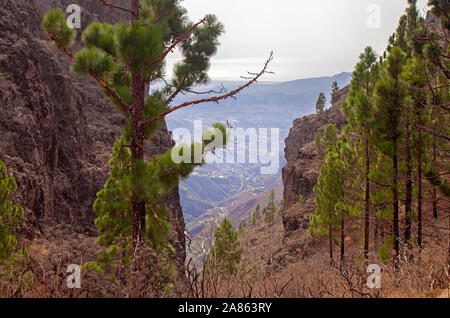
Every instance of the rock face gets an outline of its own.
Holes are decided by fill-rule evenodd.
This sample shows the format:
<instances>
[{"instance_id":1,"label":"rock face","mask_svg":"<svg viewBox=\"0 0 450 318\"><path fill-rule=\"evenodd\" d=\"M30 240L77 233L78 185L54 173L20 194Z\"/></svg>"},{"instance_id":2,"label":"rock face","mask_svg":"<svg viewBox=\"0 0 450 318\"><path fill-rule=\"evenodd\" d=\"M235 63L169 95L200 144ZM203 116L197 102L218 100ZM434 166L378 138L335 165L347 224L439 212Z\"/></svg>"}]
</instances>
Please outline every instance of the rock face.
<instances>
[{"instance_id":1,"label":"rock face","mask_svg":"<svg viewBox=\"0 0 450 318\"><path fill-rule=\"evenodd\" d=\"M109 174L108 163L113 145L122 133L123 118L104 96L95 81L72 74L69 69L70 60L58 51L44 39L45 35L40 30L40 24L29 0L0 0L0 158L17 179L18 191L14 200L25 208L27 218L19 231L20 236L30 239L50 234L44 232L56 225L70 227L72 231L89 235L95 235L93 204L97 193L103 186ZM81 0L73 1L35 0L42 14L52 7L60 7L64 12L69 4L76 3L82 7L82 28L96 20L113 22L125 17L123 12L102 6L101 1ZM173 192L167 199L171 209L170 219L175 220L173 225L174 231L173 244L181 258L185 259L184 222L177 188ZM155 154L161 154L174 144L170 134L164 126L153 144L146 146ZM75 47L79 47L81 30L78 30L78 39ZM128 5L128 1L115 1L119 4Z\"/></svg>"},{"instance_id":2,"label":"rock face","mask_svg":"<svg viewBox=\"0 0 450 318\"><path fill-rule=\"evenodd\" d=\"M348 96L349 86L340 90L332 106L327 110L321 114L313 114L295 120L288 136L285 141L285 157L287 162L286 166L282 169L282 175L284 191L283 194L285 214L283 220L286 235L298 229L307 229L309 225L309 216L299 212L300 210L294 207L298 202L301 195L303 199L303 207L308 207L311 213L315 207L313 188L317 182L323 158L316 150L313 143L316 132L323 131L327 124L334 123L340 130L346 123L345 117L340 113L340 106Z\"/></svg>"}]
</instances>

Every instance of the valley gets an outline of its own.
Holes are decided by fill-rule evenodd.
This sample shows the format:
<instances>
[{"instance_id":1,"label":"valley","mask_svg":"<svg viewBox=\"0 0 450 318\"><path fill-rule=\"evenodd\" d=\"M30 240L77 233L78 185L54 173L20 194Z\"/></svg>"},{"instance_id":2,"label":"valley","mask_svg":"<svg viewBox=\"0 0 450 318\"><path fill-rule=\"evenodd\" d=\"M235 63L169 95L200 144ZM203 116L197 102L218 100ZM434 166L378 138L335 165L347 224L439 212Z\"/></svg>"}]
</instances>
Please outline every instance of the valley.
<instances>
[{"instance_id":1,"label":"valley","mask_svg":"<svg viewBox=\"0 0 450 318\"><path fill-rule=\"evenodd\" d=\"M209 103L178 111L168 116L166 120L170 132L182 127L192 132L194 128L194 121L202 121L203 127L207 127L215 122L227 122L230 127L246 129L275 128L279 129L278 148L278 168L275 174L261 174L261 168L265 164L257 163L248 163L250 157L249 142L245 143L247 163L220 163L215 163L212 157L207 158L207 164L201 168L197 168L189 178L180 183L180 196L187 229L190 234L195 236L203 232L208 224L215 224L225 217L229 218L236 227L241 222L246 222L248 213L254 209L257 204L267 200L268 194L272 189L276 190L276 203L280 203L282 190L281 169L286 163L284 156L284 142L294 119L313 113L316 100L320 92L324 92L329 100L332 84L335 80L341 88L349 84L351 73L341 73L334 76L306 79L280 83L274 83L266 82L258 83L241 93L234 99L229 99L218 105L214 103ZM224 90L229 91L243 82L224 82L212 81L208 84L197 88L198 91L217 91ZM194 94L188 94L179 96L175 103L199 97ZM276 140L269 140L271 145ZM227 148L228 153L233 151Z\"/></svg>"}]
</instances>

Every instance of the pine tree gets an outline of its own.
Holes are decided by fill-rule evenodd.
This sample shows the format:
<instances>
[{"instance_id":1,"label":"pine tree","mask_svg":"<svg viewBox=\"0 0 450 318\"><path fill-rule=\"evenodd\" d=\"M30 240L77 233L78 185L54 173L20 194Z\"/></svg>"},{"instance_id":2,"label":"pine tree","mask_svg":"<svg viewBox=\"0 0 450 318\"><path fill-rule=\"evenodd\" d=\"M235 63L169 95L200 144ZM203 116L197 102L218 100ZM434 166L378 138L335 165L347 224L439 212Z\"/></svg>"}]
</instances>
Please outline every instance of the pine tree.
<instances>
[{"instance_id":1,"label":"pine tree","mask_svg":"<svg viewBox=\"0 0 450 318\"><path fill-rule=\"evenodd\" d=\"M245 225L242 221L239 223L238 232L238 236L241 236L244 232Z\"/></svg>"},{"instance_id":2,"label":"pine tree","mask_svg":"<svg viewBox=\"0 0 450 318\"><path fill-rule=\"evenodd\" d=\"M12 234L17 225L21 222L24 216L23 208L15 205L10 201L11 196L13 195L17 188L16 182L14 177L8 175L6 168L2 161L0 161L0 262L10 257L15 249L17 244L17 240L13 234Z\"/></svg>"},{"instance_id":3,"label":"pine tree","mask_svg":"<svg viewBox=\"0 0 450 318\"><path fill-rule=\"evenodd\" d=\"M285 213L284 209L283 204L282 202L278 210L278 218L283 219L284 213Z\"/></svg>"},{"instance_id":4,"label":"pine tree","mask_svg":"<svg viewBox=\"0 0 450 318\"><path fill-rule=\"evenodd\" d=\"M403 85L401 79L401 75L406 59L405 54L397 47L393 47L384 64L383 63L382 77L376 86L376 103L375 116L377 119L375 126L376 143L380 150L392 158L392 185L391 183L393 216L392 215L395 258L394 262L397 264L399 253L399 171L398 167L399 159L399 140L401 136L400 125L404 103L405 94Z\"/></svg>"},{"instance_id":5,"label":"pine tree","mask_svg":"<svg viewBox=\"0 0 450 318\"><path fill-rule=\"evenodd\" d=\"M337 81L334 81L332 84L331 102L333 105L335 101L335 100L340 89L338 85Z\"/></svg>"},{"instance_id":6,"label":"pine tree","mask_svg":"<svg viewBox=\"0 0 450 318\"><path fill-rule=\"evenodd\" d=\"M352 76L351 87L348 100L343 105L343 112L347 118L351 129L356 131L361 139L359 144L363 147L365 183L365 191L364 198L365 202L364 211L364 257L368 259L370 227L370 181L369 177L370 171L370 137L373 118L373 102L372 97L376 81L379 75L379 66L377 62L377 56L371 47L367 47L364 52L360 55L360 60L356 66Z\"/></svg>"},{"instance_id":7,"label":"pine tree","mask_svg":"<svg viewBox=\"0 0 450 318\"><path fill-rule=\"evenodd\" d=\"M242 250L240 241L238 239L238 233L234 230L230 221L226 217L215 231L215 239L208 255L208 270L214 270L220 273L228 274L232 275L237 274L242 258Z\"/></svg>"},{"instance_id":8,"label":"pine tree","mask_svg":"<svg viewBox=\"0 0 450 318\"><path fill-rule=\"evenodd\" d=\"M315 148L320 152L322 152L323 149L322 144L322 135L320 131L317 131L314 136L314 138Z\"/></svg>"},{"instance_id":9,"label":"pine tree","mask_svg":"<svg viewBox=\"0 0 450 318\"><path fill-rule=\"evenodd\" d=\"M333 146L335 145L338 139L337 134L338 134L338 130L335 124L329 124L325 127L323 135L323 137L320 131L315 134L315 146L319 151L321 154L325 153L328 148L328 147Z\"/></svg>"},{"instance_id":10,"label":"pine tree","mask_svg":"<svg viewBox=\"0 0 450 318\"><path fill-rule=\"evenodd\" d=\"M254 211L250 214L249 219L250 225L254 226L257 225L261 216L261 209L259 204L258 203Z\"/></svg>"},{"instance_id":11,"label":"pine tree","mask_svg":"<svg viewBox=\"0 0 450 318\"><path fill-rule=\"evenodd\" d=\"M11 199L17 188L16 182L14 177L9 175L3 162L0 159L0 296L7 296L10 292L14 291L16 297L21 289L30 285L32 280L32 273L29 271L24 271L30 261L27 249L24 247L17 249L17 240L13 233L16 228L24 218L24 213L23 208L12 203Z\"/></svg>"},{"instance_id":12,"label":"pine tree","mask_svg":"<svg viewBox=\"0 0 450 318\"><path fill-rule=\"evenodd\" d=\"M318 114L323 113L324 109L325 111L326 98L324 93L322 91L319 95L318 99L316 103L316 113Z\"/></svg>"},{"instance_id":13,"label":"pine tree","mask_svg":"<svg viewBox=\"0 0 450 318\"><path fill-rule=\"evenodd\" d=\"M333 229L340 226L341 238L341 262L344 262L345 246L345 220L357 213L357 209L348 194L354 192L352 191L354 181L353 174L354 158L353 149L347 144L346 139L338 140L336 134L338 133L333 129L335 137L329 136L329 140L336 140L335 143L328 146L324 163L321 168L317 184L315 185L314 190L316 197L316 211L311 215L310 232L312 236L319 236L328 235L329 243L329 254L331 263L334 263L333 254Z\"/></svg>"},{"instance_id":14,"label":"pine tree","mask_svg":"<svg viewBox=\"0 0 450 318\"><path fill-rule=\"evenodd\" d=\"M105 1L106 5L130 14L130 21L114 24L94 22L87 27L82 36L84 47L74 54L69 50L75 39L75 31L67 26L63 11L51 9L42 20L43 27L57 47L73 60L72 71L93 77L111 100L124 115L127 121L124 136L116 143L111 162L111 177L99 195L94 207L99 215L96 224L101 234L99 241L110 252L116 250L117 241L131 235L131 246L126 242L120 243L135 252L139 244L149 239L153 247L158 248L163 240L167 242L168 228L164 221L165 209L160 199L177 184L180 178L186 178L195 166L203 163L203 155L208 151L214 150L212 134L210 140L178 148L148 162L144 160L146 140L151 139L161 126L165 116L181 108L208 102L217 102L232 97L258 80L266 71L272 55L266 63L262 71L258 73L246 84L224 95L190 101L177 105L172 105L176 96L208 81L209 59L217 52L218 39L225 29L214 15L207 15L196 24L189 22L185 9L180 6L178 0L131 0L129 8L112 5ZM178 46L183 56L182 61L175 65L173 78L170 82L164 79L166 56ZM170 153L176 153L191 159L190 162L174 163ZM167 83L166 87L151 90L151 95L147 96L154 82L162 80ZM216 125L214 131L225 133L224 126Z\"/></svg>"},{"instance_id":15,"label":"pine tree","mask_svg":"<svg viewBox=\"0 0 450 318\"><path fill-rule=\"evenodd\" d=\"M271 190L271 192L269 196L269 201L267 206L265 209L265 219L266 223L271 224L272 224L274 220L275 214L277 210L274 203L275 195L274 190Z\"/></svg>"},{"instance_id":16,"label":"pine tree","mask_svg":"<svg viewBox=\"0 0 450 318\"><path fill-rule=\"evenodd\" d=\"M426 80L424 71L426 66L421 58L413 58L408 61L403 74L403 77L406 82L408 95L408 102L411 106L410 114L406 114L406 116L411 116L413 122L416 122L418 127L417 132L413 135L415 142L414 152L417 159L417 213L418 231L417 236L419 247L422 242L422 234L423 182L423 166L424 162L425 140L421 127L426 121L425 111L427 104L427 91ZM407 199L405 206L406 219L408 220L409 216L408 214L412 212L409 199L410 197L412 182L409 174L410 170L408 164ZM410 224L407 222L405 230L405 240L409 242L410 234ZM407 143L409 138L408 134L405 139ZM410 155L408 150L406 155Z\"/></svg>"},{"instance_id":17,"label":"pine tree","mask_svg":"<svg viewBox=\"0 0 450 318\"><path fill-rule=\"evenodd\" d=\"M343 181L341 173L342 173L342 163L337 158L335 153L329 151L323 165L322 165L318 182L314 188L317 206L315 213L311 215L310 230L312 236L317 236L328 235L329 241L329 256L332 263L334 262L333 253L333 228L337 227L339 223L338 217L335 208L337 204L342 197Z\"/></svg>"}]
</instances>

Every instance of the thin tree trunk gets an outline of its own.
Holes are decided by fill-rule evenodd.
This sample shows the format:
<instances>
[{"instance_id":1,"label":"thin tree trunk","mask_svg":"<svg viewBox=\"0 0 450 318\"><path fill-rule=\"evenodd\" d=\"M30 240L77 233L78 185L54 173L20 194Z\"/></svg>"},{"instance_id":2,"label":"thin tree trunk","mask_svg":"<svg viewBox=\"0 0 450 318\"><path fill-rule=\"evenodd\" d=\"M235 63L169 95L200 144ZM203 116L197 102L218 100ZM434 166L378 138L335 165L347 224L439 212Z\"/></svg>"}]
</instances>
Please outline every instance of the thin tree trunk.
<instances>
[{"instance_id":1,"label":"thin tree trunk","mask_svg":"<svg viewBox=\"0 0 450 318\"><path fill-rule=\"evenodd\" d=\"M345 238L344 223L344 219L342 216L341 223L341 252L340 250L341 256L340 254L341 260L341 264L344 264L345 254Z\"/></svg>"},{"instance_id":2,"label":"thin tree trunk","mask_svg":"<svg viewBox=\"0 0 450 318\"><path fill-rule=\"evenodd\" d=\"M394 245L395 257L394 262L396 269L398 265L399 247L399 211L398 188L398 151L397 141L396 137L393 141L394 145L393 152L393 168L394 172L393 181L393 198L394 196L393 205L393 228L392 228L394 239Z\"/></svg>"},{"instance_id":3,"label":"thin tree trunk","mask_svg":"<svg viewBox=\"0 0 450 318\"><path fill-rule=\"evenodd\" d=\"M334 262L333 255L333 246L332 231L332 227L333 226L329 225L329 253L330 259L330 263L332 266Z\"/></svg>"},{"instance_id":4,"label":"thin tree trunk","mask_svg":"<svg viewBox=\"0 0 450 318\"><path fill-rule=\"evenodd\" d=\"M131 146L130 148L132 156L133 174L137 173L135 166L136 162L144 159L144 146L145 134L143 126L141 125L143 118L143 114L145 99L145 82L139 74L132 73L132 95L133 97L131 111L132 129ZM145 202L133 193L132 196L132 229L133 249L135 252L138 242L142 240L145 229ZM131 21L133 22L139 18L139 0L131 0L131 9L133 12Z\"/></svg>"},{"instance_id":5,"label":"thin tree trunk","mask_svg":"<svg viewBox=\"0 0 450 318\"><path fill-rule=\"evenodd\" d=\"M418 202L418 235L417 233L418 239L418 245L420 249L422 242L422 188L422 142L421 121L421 115L419 112L418 117L419 124L418 141L417 147L418 155L418 198L417 196Z\"/></svg>"},{"instance_id":6,"label":"thin tree trunk","mask_svg":"<svg viewBox=\"0 0 450 318\"><path fill-rule=\"evenodd\" d=\"M405 139L406 157L406 163L407 167L406 176L406 184L405 203L404 236L405 244L409 244L411 236L411 219L410 215L412 207L412 163L411 165L412 158L410 144L409 140L410 136L409 120L408 120Z\"/></svg>"},{"instance_id":7,"label":"thin tree trunk","mask_svg":"<svg viewBox=\"0 0 450 318\"><path fill-rule=\"evenodd\" d=\"M369 139L366 134L365 147L365 184L366 182L365 191L365 212L364 235L364 255L365 259L368 259L369 246L370 226L369 214L370 210L370 183L369 178L370 168L369 145Z\"/></svg>"},{"instance_id":8,"label":"thin tree trunk","mask_svg":"<svg viewBox=\"0 0 450 318\"><path fill-rule=\"evenodd\" d=\"M432 185L432 195L433 215L436 220L438 218L437 199L437 190L435 185ZM436 167L437 167L437 147L436 136L433 136L433 166Z\"/></svg>"},{"instance_id":9,"label":"thin tree trunk","mask_svg":"<svg viewBox=\"0 0 450 318\"><path fill-rule=\"evenodd\" d=\"M450 275L450 214L448 217L448 245L447 262L447 275Z\"/></svg>"},{"instance_id":10,"label":"thin tree trunk","mask_svg":"<svg viewBox=\"0 0 450 318\"><path fill-rule=\"evenodd\" d=\"M375 218L374 231L374 241L373 245L374 247L374 251L376 252L378 248L378 232L379 222L378 218L375 213L374 218Z\"/></svg>"}]
</instances>

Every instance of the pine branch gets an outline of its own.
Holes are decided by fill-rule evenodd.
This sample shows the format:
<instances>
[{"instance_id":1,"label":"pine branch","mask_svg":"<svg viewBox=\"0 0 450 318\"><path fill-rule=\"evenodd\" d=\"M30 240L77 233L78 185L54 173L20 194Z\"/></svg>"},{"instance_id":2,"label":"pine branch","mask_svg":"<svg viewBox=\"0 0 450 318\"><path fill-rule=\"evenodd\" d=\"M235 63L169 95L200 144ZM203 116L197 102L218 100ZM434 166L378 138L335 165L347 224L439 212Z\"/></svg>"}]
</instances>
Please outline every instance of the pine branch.
<instances>
[{"instance_id":1,"label":"pine branch","mask_svg":"<svg viewBox=\"0 0 450 318\"><path fill-rule=\"evenodd\" d=\"M146 23L141 24L141 26L145 26L153 24L156 24L162 21L162 18L170 11L170 7L162 12L156 17L151 21Z\"/></svg>"},{"instance_id":2,"label":"pine branch","mask_svg":"<svg viewBox=\"0 0 450 318\"><path fill-rule=\"evenodd\" d=\"M446 136L435 130L416 123L414 123L415 126L422 129L429 134L430 134L436 137L444 139L448 141L450 141L450 138L447 136Z\"/></svg>"},{"instance_id":3,"label":"pine branch","mask_svg":"<svg viewBox=\"0 0 450 318\"><path fill-rule=\"evenodd\" d=\"M106 83L100 76L92 72L89 72L89 75L95 79L98 83L101 86L109 92L119 105L129 112L131 112L130 106L119 96L115 90L108 85ZM64 52L69 58L73 59L74 57L73 53L62 44L58 39L52 32L48 32L51 38L51 40L55 42L60 50ZM30 1L37 16L41 23L43 20L37 7L34 0L30 0Z\"/></svg>"},{"instance_id":4,"label":"pine branch","mask_svg":"<svg viewBox=\"0 0 450 318\"><path fill-rule=\"evenodd\" d=\"M179 93L181 93L185 96L184 92L190 93L198 95L219 94L226 94L227 90L222 83L219 91L212 89L208 91L198 91L192 90L188 88L178 88L173 85L169 83L162 77L158 78L163 81L165 84L167 86L174 89L173 93L168 97L166 101L166 105L169 105L175 98Z\"/></svg>"},{"instance_id":5,"label":"pine branch","mask_svg":"<svg viewBox=\"0 0 450 318\"><path fill-rule=\"evenodd\" d=\"M262 70L258 73L250 73L256 75L251 80L244 85L224 95L220 96L213 97L205 99L196 100L184 103L180 105L173 107L161 114L149 120L142 122L142 125L146 125L163 118L169 114L179 109L198 104L212 102L218 103L219 101L227 99L232 97L239 93L246 88L257 82L260 77L266 73L268 73L267 69L270 63L273 59L273 53L272 51Z\"/></svg>"},{"instance_id":6,"label":"pine branch","mask_svg":"<svg viewBox=\"0 0 450 318\"><path fill-rule=\"evenodd\" d=\"M168 54L184 39L198 26L206 22L206 18L204 18L192 26L184 33L177 38L166 50L158 59L152 62L152 64L156 64L163 61Z\"/></svg>"},{"instance_id":7,"label":"pine branch","mask_svg":"<svg viewBox=\"0 0 450 318\"><path fill-rule=\"evenodd\" d=\"M106 6L121 10L131 14L133 14L133 11L124 7L123 7L109 3L108 1L102 0L98 0L101 2Z\"/></svg>"}]
</instances>

